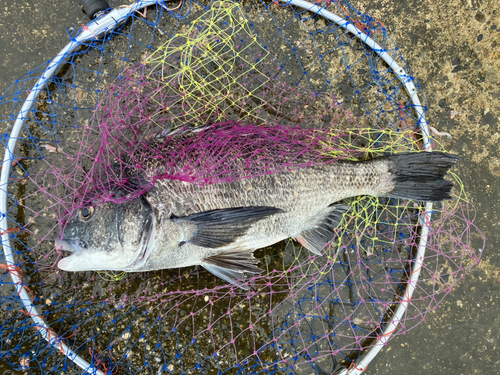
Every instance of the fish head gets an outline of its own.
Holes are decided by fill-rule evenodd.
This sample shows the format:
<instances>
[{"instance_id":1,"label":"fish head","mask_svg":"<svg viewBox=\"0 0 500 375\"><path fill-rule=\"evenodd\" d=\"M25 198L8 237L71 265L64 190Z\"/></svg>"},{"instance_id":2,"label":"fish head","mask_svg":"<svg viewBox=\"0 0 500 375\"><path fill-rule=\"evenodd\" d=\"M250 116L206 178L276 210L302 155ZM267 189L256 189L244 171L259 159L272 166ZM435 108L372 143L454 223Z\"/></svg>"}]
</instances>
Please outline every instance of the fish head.
<instances>
[{"instance_id":1,"label":"fish head","mask_svg":"<svg viewBox=\"0 0 500 375\"><path fill-rule=\"evenodd\" d=\"M59 268L66 271L111 270L119 270L126 271L133 268L136 263L144 260L154 221L153 209L145 198L141 197L121 204L108 202L93 206L87 206L79 209L72 215L64 229L62 238L56 240L56 248L71 252L70 256L61 259L58 263Z\"/></svg>"}]
</instances>

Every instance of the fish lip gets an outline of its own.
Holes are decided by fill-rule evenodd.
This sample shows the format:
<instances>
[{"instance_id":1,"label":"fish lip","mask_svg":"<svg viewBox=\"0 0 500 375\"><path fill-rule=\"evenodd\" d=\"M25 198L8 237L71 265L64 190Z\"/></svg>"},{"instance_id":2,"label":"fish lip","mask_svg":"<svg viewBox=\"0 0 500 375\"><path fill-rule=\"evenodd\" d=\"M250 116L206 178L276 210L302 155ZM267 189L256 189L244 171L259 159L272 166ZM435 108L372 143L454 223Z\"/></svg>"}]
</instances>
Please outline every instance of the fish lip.
<instances>
[{"instance_id":1,"label":"fish lip","mask_svg":"<svg viewBox=\"0 0 500 375\"><path fill-rule=\"evenodd\" d=\"M81 254L82 250L87 247L87 245L84 241L80 240L70 239L59 239L59 238L55 240L55 244L56 248L61 250L70 252L76 255L77 255Z\"/></svg>"}]
</instances>

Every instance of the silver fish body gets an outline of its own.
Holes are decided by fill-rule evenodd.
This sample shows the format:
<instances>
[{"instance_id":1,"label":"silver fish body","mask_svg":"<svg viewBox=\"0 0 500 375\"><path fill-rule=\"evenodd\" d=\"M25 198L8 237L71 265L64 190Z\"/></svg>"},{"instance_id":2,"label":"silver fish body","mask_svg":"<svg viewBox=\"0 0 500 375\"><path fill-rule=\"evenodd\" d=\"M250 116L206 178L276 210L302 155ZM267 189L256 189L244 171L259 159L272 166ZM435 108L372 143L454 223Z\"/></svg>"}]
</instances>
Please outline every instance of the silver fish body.
<instances>
[{"instance_id":1,"label":"silver fish body","mask_svg":"<svg viewBox=\"0 0 500 375\"><path fill-rule=\"evenodd\" d=\"M449 198L452 185L443 178L448 170L456 161L456 156L440 153L410 153L384 157L362 162L349 162L335 161L317 166L238 180L233 182L210 184L199 184L171 179L158 179L152 189L135 200L120 204L108 203L92 207L92 215L82 215L82 210L74 214L64 230L63 239L57 242L60 247L74 254L59 261L58 267L68 271L101 270L146 271L200 265L227 281L244 288L245 273L260 273L253 251L288 238L293 238L317 255L335 236L336 229L350 206L335 203L346 198L363 195L412 199L420 201L437 201Z\"/></svg>"},{"instance_id":2,"label":"silver fish body","mask_svg":"<svg viewBox=\"0 0 500 375\"><path fill-rule=\"evenodd\" d=\"M158 256L152 255L149 262L140 271L201 264L206 256L239 248L253 250L268 246L287 238L298 238L302 232L316 227L324 216L333 209L345 212L346 206L330 207L334 203L351 196L364 195L382 196L393 188L390 181L381 182L381 176L387 172L387 163L370 163L360 165L345 163L338 163L236 181L231 183L208 185L199 185L173 180L159 181L153 190L147 193L148 201L159 210L156 244L161 248L175 248L168 257L157 251ZM182 222L170 219L173 217L186 217L193 214L235 207L272 207L281 210L256 222L233 243L207 252L207 248L190 244L188 240L189 235L181 231ZM184 242L183 246L177 247L179 242Z\"/></svg>"}]
</instances>

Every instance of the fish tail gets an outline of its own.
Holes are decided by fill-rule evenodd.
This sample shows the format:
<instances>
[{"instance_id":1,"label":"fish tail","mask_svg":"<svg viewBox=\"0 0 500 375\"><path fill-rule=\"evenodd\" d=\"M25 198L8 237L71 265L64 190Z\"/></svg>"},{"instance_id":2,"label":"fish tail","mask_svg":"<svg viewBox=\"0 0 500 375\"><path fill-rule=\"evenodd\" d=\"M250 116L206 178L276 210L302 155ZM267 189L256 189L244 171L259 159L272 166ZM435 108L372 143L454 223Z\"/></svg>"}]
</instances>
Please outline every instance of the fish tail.
<instances>
[{"instance_id":1,"label":"fish tail","mask_svg":"<svg viewBox=\"0 0 500 375\"><path fill-rule=\"evenodd\" d=\"M421 152L419 153L406 153L395 155L387 156L389 177L392 181L393 189L387 193L387 197L416 200L414 201L435 202L450 199L453 183L444 179L448 171L458 161L458 156L441 152Z\"/></svg>"}]
</instances>

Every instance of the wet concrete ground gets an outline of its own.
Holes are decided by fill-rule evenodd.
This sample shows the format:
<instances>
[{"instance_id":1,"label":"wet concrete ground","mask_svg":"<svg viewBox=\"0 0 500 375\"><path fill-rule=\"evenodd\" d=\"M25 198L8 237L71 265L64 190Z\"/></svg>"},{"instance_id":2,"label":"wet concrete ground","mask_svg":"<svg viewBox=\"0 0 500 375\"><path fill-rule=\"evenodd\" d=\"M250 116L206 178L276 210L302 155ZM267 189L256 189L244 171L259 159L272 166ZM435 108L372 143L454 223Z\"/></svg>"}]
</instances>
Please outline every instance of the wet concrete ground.
<instances>
[{"instance_id":1,"label":"wet concrete ground","mask_svg":"<svg viewBox=\"0 0 500 375\"><path fill-rule=\"evenodd\" d=\"M352 1L354 6L383 22L389 35L402 51L415 76L423 87L429 107L427 117L433 127L453 134L453 140L447 143L447 149L463 157L457 171L477 209L476 225L485 232L487 243L481 264L461 282L435 313L429 314L426 322L407 335L396 337L368 368L366 374L500 374L500 259L497 255L499 242L500 176L500 6L496 0L452 0L440 3L433 0L369 1ZM42 0L35 2L21 2L14 0L3 0L0 6L0 48L3 52L3 63L0 72L0 92L4 92L15 79L54 56L67 41L66 28L88 22L75 1L61 2ZM6 368L0 361L0 369L5 375L19 373ZM118 6L120 2L110 1L111 5ZM451 111L457 111L452 120Z\"/></svg>"},{"instance_id":2,"label":"wet concrete ground","mask_svg":"<svg viewBox=\"0 0 500 375\"><path fill-rule=\"evenodd\" d=\"M457 171L477 209L476 225L484 231L487 241L481 263L445 300L435 313L429 314L427 321L407 336L401 336L390 342L390 346L370 365L369 374L500 374L500 260L498 256L500 193L500 6L497 1L459 0L440 2L426 0L416 1L367 2L367 7L361 9L385 23L388 33L402 51L415 76L421 82L429 107L427 117L432 126L452 134L454 139L446 145L448 149L462 157ZM451 120L452 111L459 113Z\"/></svg>"}]
</instances>

